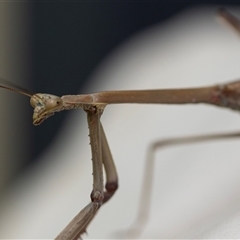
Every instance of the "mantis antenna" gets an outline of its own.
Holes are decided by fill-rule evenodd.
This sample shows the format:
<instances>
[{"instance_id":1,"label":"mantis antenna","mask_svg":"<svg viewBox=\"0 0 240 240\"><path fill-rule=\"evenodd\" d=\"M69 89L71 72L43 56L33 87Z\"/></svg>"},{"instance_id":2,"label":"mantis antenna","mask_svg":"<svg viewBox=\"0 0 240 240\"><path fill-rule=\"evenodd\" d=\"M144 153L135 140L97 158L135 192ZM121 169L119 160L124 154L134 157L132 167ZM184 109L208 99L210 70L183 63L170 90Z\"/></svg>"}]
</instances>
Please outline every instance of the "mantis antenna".
<instances>
[{"instance_id":1,"label":"mantis antenna","mask_svg":"<svg viewBox=\"0 0 240 240\"><path fill-rule=\"evenodd\" d=\"M27 90L6 80L4 78L0 78L0 87L11 91L16 92L23 95L27 96L31 98L34 94Z\"/></svg>"}]
</instances>

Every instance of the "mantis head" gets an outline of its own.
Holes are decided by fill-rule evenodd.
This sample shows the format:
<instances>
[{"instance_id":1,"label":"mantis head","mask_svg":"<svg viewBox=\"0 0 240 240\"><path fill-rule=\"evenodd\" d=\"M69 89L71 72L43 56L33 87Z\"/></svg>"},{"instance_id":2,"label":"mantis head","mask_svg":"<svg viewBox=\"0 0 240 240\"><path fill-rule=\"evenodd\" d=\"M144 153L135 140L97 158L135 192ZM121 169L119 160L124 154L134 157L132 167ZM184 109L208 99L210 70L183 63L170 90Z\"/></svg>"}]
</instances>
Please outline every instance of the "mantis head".
<instances>
[{"instance_id":1,"label":"mantis head","mask_svg":"<svg viewBox=\"0 0 240 240\"><path fill-rule=\"evenodd\" d=\"M49 94L45 94L39 93L31 96L30 103L34 109L33 118L33 123L34 125L38 125L42 123L45 119L51 116L56 112L61 111L63 108L63 102L61 98L57 96Z\"/></svg>"},{"instance_id":2,"label":"mantis head","mask_svg":"<svg viewBox=\"0 0 240 240\"><path fill-rule=\"evenodd\" d=\"M26 90L9 82L2 78L0 78L0 87L15 92L19 93L26 96L30 97L30 103L34 109L33 116L33 123L34 125L38 125L42 123L45 119L51 116L56 112L63 110L63 100L59 97L54 95L48 94L43 94L39 93L37 94L33 94Z\"/></svg>"}]
</instances>

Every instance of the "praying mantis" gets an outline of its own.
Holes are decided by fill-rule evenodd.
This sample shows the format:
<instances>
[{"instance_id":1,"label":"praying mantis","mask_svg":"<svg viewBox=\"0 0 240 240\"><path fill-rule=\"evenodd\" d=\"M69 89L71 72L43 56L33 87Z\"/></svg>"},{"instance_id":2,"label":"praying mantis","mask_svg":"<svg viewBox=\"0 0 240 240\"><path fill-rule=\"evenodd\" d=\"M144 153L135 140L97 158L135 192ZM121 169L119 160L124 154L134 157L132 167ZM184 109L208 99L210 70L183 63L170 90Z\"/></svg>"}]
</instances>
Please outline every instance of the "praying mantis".
<instances>
[{"instance_id":1,"label":"praying mantis","mask_svg":"<svg viewBox=\"0 0 240 240\"><path fill-rule=\"evenodd\" d=\"M202 103L229 108L235 110L239 110L239 106L238 89L240 85L239 81L227 84L216 86L200 88L184 89L159 90L125 91L114 91L83 95L68 96L59 97L47 94L38 94L32 95L26 94L31 98L30 103L34 107L33 122L36 126L41 123L56 112L64 110L68 110L76 108L82 108L87 114L90 133L90 139L92 151L93 169L93 190L91 196L92 202L84 208L62 232L58 235L56 239L76 239L84 232L101 205L108 201L113 195L117 187L117 176L116 171L101 123L100 118L105 108L109 104L134 103L173 104ZM225 12L221 12L223 17L234 26L238 26L235 18ZM106 192L103 191L102 166L104 166L107 177ZM14 88L5 86L6 89L14 90ZM15 90L23 94L25 93L17 90Z\"/></svg>"}]
</instances>

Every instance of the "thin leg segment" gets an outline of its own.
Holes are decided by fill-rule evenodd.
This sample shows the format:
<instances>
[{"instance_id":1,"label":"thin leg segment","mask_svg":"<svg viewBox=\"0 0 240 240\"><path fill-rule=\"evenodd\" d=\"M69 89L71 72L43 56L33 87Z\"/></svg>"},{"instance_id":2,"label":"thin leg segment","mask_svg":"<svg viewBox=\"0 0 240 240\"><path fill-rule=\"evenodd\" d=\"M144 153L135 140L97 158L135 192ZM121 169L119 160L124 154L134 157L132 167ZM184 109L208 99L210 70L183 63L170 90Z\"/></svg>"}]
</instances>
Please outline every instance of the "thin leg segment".
<instances>
[{"instance_id":1,"label":"thin leg segment","mask_svg":"<svg viewBox=\"0 0 240 240\"><path fill-rule=\"evenodd\" d=\"M113 195L117 189L118 187L118 178L116 169L112 156L108 143L102 124L100 122L101 139L102 151L102 155L103 163L106 175L106 182L105 187L106 191L104 192L104 196L103 203L106 203Z\"/></svg>"},{"instance_id":2,"label":"thin leg segment","mask_svg":"<svg viewBox=\"0 0 240 240\"><path fill-rule=\"evenodd\" d=\"M91 194L91 198L92 202L98 202L102 204L102 201L104 197L103 192L103 173L102 156L101 135L100 122L100 118L103 111L104 110L100 109L96 108L91 109L91 111L87 111L88 124L89 128L89 133L91 148L92 155L93 173L93 189Z\"/></svg>"},{"instance_id":3,"label":"thin leg segment","mask_svg":"<svg viewBox=\"0 0 240 240\"><path fill-rule=\"evenodd\" d=\"M214 134L210 135L194 136L168 139L155 142L149 147L147 154L144 174L142 188L138 213L134 222L134 223L126 233L126 238L139 238L145 227L148 220L151 202L152 188L153 183L154 163L154 155L157 149L161 149L164 147L169 147L175 145L179 145L197 143L209 141L221 140L228 139L236 138L240 138L240 132L236 133L232 133Z\"/></svg>"},{"instance_id":4,"label":"thin leg segment","mask_svg":"<svg viewBox=\"0 0 240 240\"><path fill-rule=\"evenodd\" d=\"M218 11L218 15L224 20L239 34L240 32L240 23L239 19L225 9L221 8Z\"/></svg>"},{"instance_id":5,"label":"thin leg segment","mask_svg":"<svg viewBox=\"0 0 240 240\"><path fill-rule=\"evenodd\" d=\"M76 239L77 240L80 236L82 234L85 232L86 232L86 228L91 220L95 215L97 211L100 207L100 204L91 202L76 215L72 220L62 231L55 239L56 240L70 240L68 239L74 240Z\"/></svg>"}]
</instances>

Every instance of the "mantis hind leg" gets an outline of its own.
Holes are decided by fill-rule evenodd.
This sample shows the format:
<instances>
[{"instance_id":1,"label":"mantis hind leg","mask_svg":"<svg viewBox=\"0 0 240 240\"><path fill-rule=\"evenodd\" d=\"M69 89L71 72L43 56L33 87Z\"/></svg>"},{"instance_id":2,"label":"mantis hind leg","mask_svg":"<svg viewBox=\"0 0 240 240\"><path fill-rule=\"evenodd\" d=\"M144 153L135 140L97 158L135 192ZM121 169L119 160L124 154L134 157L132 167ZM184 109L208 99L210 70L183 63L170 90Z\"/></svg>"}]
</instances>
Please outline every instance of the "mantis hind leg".
<instances>
[{"instance_id":1,"label":"mantis hind leg","mask_svg":"<svg viewBox=\"0 0 240 240\"><path fill-rule=\"evenodd\" d=\"M141 194L139 198L140 200L138 213L132 226L124 233L124 237L129 238L139 238L146 226L149 219L149 215L151 203L152 188L154 175L154 165L155 159L154 159L156 151L167 147L179 145L190 144L194 144L204 142L228 139L239 138L240 136L240 132L236 133L231 133L213 134L209 135L191 136L187 137L171 138L154 142L149 146L147 153L142 187Z\"/></svg>"}]
</instances>

